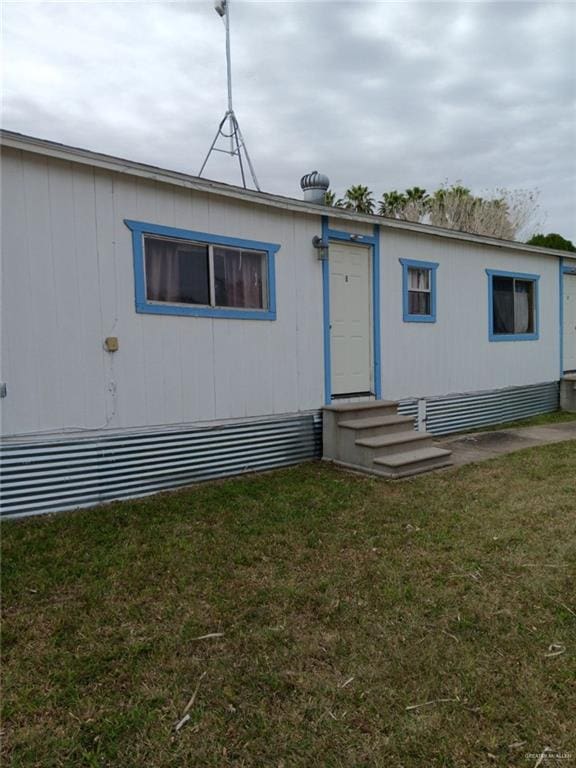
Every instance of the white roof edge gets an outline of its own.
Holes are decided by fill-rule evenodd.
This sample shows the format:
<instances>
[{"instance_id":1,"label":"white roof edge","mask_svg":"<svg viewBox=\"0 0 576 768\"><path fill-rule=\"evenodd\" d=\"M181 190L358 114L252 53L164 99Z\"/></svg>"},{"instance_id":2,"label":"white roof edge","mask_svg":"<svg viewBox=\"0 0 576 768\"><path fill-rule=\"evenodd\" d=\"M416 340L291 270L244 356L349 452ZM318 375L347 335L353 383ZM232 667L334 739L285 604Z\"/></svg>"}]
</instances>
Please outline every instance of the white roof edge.
<instances>
[{"instance_id":1,"label":"white roof edge","mask_svg":"<svg viewBox=\"0 0 576 768\"><path fill-rule=\"evenodd\" d=\"M360 214L345 209L328 207L275 194L260 192L179 172L63 144L2 129L0 133L0 145L20 150L134 176L145 178L194 190L255 203L261 205L317 216L326 215L332 218L351 220L371 224L378 224L383 228L408 231L421 234L508 249L519 250L541 255L570 258L570 252L538 247L514 241L504 240L427 225L397 220L375 215Z\"/></svg>"}]
</instances>

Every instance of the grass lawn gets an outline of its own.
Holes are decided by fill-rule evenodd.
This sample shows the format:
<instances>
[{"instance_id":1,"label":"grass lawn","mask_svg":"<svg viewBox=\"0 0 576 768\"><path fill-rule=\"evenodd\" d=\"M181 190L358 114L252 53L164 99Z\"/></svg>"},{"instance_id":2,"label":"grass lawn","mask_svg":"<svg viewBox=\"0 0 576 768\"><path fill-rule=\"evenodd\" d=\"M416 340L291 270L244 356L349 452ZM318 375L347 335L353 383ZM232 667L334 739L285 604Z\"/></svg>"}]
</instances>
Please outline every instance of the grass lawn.
<instances>
[{"instance_id":1,"label":"grass lawn","mask_svg":"<svg viewBox=\"0 0 576 768\"><path fill-rule=\"evenodd\" d=\"M511 766L533 767L545 746L572 756L543 766L576 764L576 441L520 452L501 459L395 483L347 474L321 463L199 486L183 491L89 510L3 525L3 744L5 766L115 766L133 768L240 766L309 767L390 766L396 768ZM174 731L196 689L186 724Z\"/></svg>"}]
</instances>

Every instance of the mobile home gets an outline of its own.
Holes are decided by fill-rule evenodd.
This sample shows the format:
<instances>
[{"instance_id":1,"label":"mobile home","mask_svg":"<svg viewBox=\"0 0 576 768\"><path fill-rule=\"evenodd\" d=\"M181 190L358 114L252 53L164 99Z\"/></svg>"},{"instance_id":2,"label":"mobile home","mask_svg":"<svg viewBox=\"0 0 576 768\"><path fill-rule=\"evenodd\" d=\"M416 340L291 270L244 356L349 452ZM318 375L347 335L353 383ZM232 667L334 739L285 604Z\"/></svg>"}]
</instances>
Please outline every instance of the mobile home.
<instances>
[{"instance_id":1,"label":"mobile home","mask_svg":"<svg viewBox=\"0 0 576 768\"><path fill-rule=\"evenodd\" d=\"M333 208L313 202L257 192L13 133L2 132L2 349L0 383L3 448L2 513L14 516L72 508L174 487L203 479L292 463L322 454L322 408L340 403L398 402L398 415L412 418L420 431L442 434L557 409L560 378L576 366L576 260L566 253Z\"/></svg>"}]
</instances>

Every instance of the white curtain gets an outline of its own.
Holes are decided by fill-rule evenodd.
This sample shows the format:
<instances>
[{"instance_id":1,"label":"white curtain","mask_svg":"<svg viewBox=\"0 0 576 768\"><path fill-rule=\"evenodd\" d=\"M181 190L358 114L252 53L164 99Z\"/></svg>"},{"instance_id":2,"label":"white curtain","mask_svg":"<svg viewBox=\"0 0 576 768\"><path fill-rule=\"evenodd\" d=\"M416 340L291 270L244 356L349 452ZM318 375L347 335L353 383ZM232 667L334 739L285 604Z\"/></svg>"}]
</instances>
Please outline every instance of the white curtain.
<instances>
[{"instance_id":1,"label":"white curtain","mask_svg":"<svg viewBox=\"0 0 576 768\"><path fill-rule=\"evenodd\" d=\"M215 298L217 306L245 308L264 308L264 268L265 258L263 254L256 252L214 247L214 254Z\"/></svg>"},{"instance_id":2,"label":"white curtain","mask_svg":"<svg viewBox=\"0 0 576 768\"><path fill-rule=\"evenodd\" d=\"M187 244L174 241L148 238L145 245L147 298L152 301L208 305L210 301L208 270L208 246L194 243Z\"/></svg>"},{"instance_id":3,"label":"white curtain","mask_svg":"<svg viewBox=\"0 0 576 768\"><path fill-rule=\"evenodd\" d=\"M411 314L426 315L430 314L431 310L430 301L431 303L430 284L430 271L427 269L409 268L408 273L408 309Z\"/></svg>"},{"instance_id":4,"label":"white curtain","mask_svg":"<svg viewBox=\"0 0 576 768\"><path fill-rule=\"evenodd\" d=\"M429 278L430 273L428 269L409 268L409 290L420 291L427 291L430 289Z\"/></svg>"},{"instance_id":5,"label":"white curtain","mask_svg":"<svg viewBox=\"0 0 576 768\"><path fill-rule=\"evenodd\" d=\"M181 280L180 279L180 259L175 242L146 239L146 276L147 298L152 301L175 302L179 301Z\"/></svg>"},{"instance_id":6,"label":"white curtain","mask_svg":"<svg viewBox=\"0 0 576 768\"><path fill-rule=\"evenodd\" d=\"M499 277L495 276L492 283L493 295L493 325L494 333L501 334L513 334L515 330L514 289L513 278Z\"/></svg>"},{"instance_id":7,"label":"white curtain","mask_svg":"<svg viewBox=\"0 0 576 768\"><path fill-rule=\"evenodd\" d=\"M531 321L530 302L530 296L531 284L526 282L516 281L515 286L514 317L515 333L528 333L530 330Z\"/></svg>"}]
</instances>

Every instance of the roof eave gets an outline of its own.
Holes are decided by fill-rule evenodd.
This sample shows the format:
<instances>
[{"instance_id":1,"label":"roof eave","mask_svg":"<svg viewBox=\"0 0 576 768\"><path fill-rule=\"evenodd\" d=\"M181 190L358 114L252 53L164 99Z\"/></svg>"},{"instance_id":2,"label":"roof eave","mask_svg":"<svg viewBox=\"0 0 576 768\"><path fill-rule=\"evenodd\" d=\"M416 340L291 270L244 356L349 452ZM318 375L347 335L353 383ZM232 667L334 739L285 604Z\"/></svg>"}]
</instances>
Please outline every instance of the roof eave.
<instances>
[{"instance_id":1,"label":"roof eave","mask_svg":"<svg viewBox=\"0 0 576 768\"><path fill-rule=\"evenodd\" d=\"M271 207L317 216L325 215L335 218L379 225L387 229L410 232L506 249L520 250L540 255L559 257L569 257L570 252L543 248L513 241L509 241L422 224L397 220L375 215L362 214L342 208L329 207L279 195L255 191L158 167L5 130L0 130L0 144L7 147L112 171L187 188L193 190L241 200Z\"/></svg>"}]
</instances>

